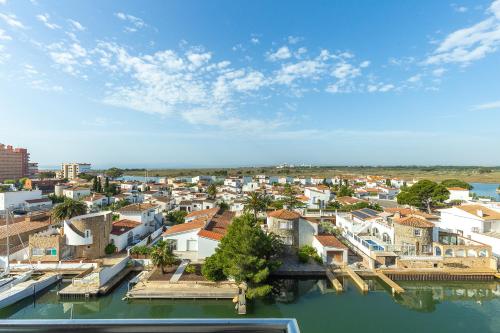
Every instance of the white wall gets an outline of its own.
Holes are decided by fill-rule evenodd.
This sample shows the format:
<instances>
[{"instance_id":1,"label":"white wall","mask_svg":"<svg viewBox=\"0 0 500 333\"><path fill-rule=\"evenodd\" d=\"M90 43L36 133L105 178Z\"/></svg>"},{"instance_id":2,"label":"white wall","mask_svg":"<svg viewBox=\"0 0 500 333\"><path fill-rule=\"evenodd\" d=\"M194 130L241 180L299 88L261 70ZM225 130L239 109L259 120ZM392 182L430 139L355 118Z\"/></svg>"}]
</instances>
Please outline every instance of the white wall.
<instances>
[{"instance_id":1,"label":"white wall","mask_svg":"<svg viewBox=\"0 0 500 333\"><path fill-rule=\"evenodd\" d=\"M31 191L18 191L6 192L0 193L0 210L4 210L12 206L16 209L17 208L21 208L24 204L26 200L41 199L42 197L42 190L33 190Z\"/></svg>"},{"instance_id":2,"label":"white wall","mask_svg":"<svg viewBox=\"0 0 500 333\"><path fill-rule=\"evenodd\" d=\"M441 216L440 221L436 224L439 228L456 232L459 230L463 231L463 235L467 236L471 235L473 228L478 228L479 232L483 232L483 223L481 219L460 209L454 207L454 208L445 209L441 210Z\"/></svg>"},{"instance_id":3,"label":"white wall","mask_svg":"<svg viewBox=\"0 0 500 333\"><path fill-rule=\"evenodd\" d=\"M198 244L198 259L203 259L212 255L219 244L219 242L215 240L210 239L203 237L199 237Z\"/></svg>"},{"instance_id":4,"label":"white wall","mask_svg":"<svg viewBox=\"0 0 500 333\"><path fill-rule=\"evenodd\" d=\"M314 237L317 233L317 224L315 224L303 219L299 219L299 247L303 246L304 245L311 245L313 241Z\"/></svg>"},{"instance_id":5,"label":"white wall","mask_svg":"<svg viewBox=\"0 0 500 333\"><path fill-rule=\"evenodd\" d=\"M472 233L471 238L472 240L480 242L491 246L493 254L497 257L500 257L500 239L482 234Z\"/></svg>"},{"instance_id":6,"label":"white wall","mask_svg":"<svg viewBox=\"0 0 500 333\"><path fill-rule=\"evenodd\" d=\"M199 236L198 238L197 232L198 233L200 229L196 229L188 232L180 233L172 235L168 235L164 236L164 240L170 240L168 239L177 240L177 251L187 251L187 241L190 240L194 240L198 241Z\"/></svg>"},{"instance_id":7,"label":"white wall","mask_svg":"<svg viewBox=\"0 0 500 333\"><path fill-rule=\"evenodd\" d=\"M119 262L113 266L109 267L106 267L100 271L99 272L99 282L101 287L103 285L115 276L125 268L129 260L128 256L124 258Z\"/></svg>"}]
</instances>

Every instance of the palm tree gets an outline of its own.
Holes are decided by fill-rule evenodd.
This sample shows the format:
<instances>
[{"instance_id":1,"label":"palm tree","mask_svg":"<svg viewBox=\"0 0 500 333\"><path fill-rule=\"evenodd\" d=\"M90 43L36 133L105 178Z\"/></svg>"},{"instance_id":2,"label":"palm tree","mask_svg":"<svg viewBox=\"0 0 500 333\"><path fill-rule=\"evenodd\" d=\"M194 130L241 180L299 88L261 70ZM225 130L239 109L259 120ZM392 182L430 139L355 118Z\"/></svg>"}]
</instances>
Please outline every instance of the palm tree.
<instances>
[{"instance_id":1,"label":"palm tree","mask_svg":"<svg viewBox=\"0 0 500 333\"><path fill-rule=\"evenodd\" d=\"M178 260L177 256L173 252L171 248L167 242L160 242L155 246L154 246L150 254L150 258L153 264L157 267L161 268L162 274L166 274L165 273L164 267L175 264Z\"/></svg>"},{"instance_id":2,"label":"palm tree","mask_svg":"<svg viewBox=\"0 0 500 333\"><path fill-rule=\"evenodd\" d=\"M211 184L207 189L207 193L210 198L213 199L216 197L217 192L217 188L216 184Z\"/></svg>"},{"instance_id":3,"label":"palm tree","mask_svg":"<svg viewBox=\"0 0 500 333\"><path fill-rule=\"evenodd\" d=\"M257 219L257 214L262 211L265 211L267 207L269 204L269 199L268 197L257 192L251 192L249 196L245 199L245 205L244 209L247 211L252 211L255 219L256 217Z\"/></svg>"},{"instance_id":4,"label":"palm tree","mask_svg":"<svg viewBox=\"0 0 500 333\"><path fill-rule=\"evenodd\" d=\"M87 210L86 204L81 201L74 200L69 198L65 198L63 202L57 205L52 211L52 218L56 221L61 221L69 219L73 217L86 214Z\"/></svg>"}]
</instances>

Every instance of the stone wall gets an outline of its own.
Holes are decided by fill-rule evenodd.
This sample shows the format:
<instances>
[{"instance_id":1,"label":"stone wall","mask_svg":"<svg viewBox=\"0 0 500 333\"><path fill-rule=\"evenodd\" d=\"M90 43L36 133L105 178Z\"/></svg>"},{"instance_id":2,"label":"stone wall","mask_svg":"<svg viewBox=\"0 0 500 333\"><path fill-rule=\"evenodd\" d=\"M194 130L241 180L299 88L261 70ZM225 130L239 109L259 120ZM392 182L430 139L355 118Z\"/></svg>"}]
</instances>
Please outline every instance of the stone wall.
<instances>
[{"instance_id":1,"label":"stone wall","mask_svg":"<svg viewBox=\"0 0 500 333\"><path fill-rule=\"evenodd\" d=\"M427 246L430 252L426 252L425 254L429 254L432 253L432 228L420 228L398 224L399 223L394 223L395 235L395 245L399 246L405 244L410 244L416 246L416 255L424 254L423 249L424 246ZM415 232L416 228L420 230L420 236L415 236Z\"/></svg>"},{"instance_id":2,"label":"stone wall","mask_svg":"<svg viewBox=\"0 0 500 333\"><path fill-rule=\"evenodd\" d=\"M443 260L402 259L398 259L396 262L398 268L418 269L423 268L427 269L431 268L442 269L486 269L484 270L494 269L496 265L494 262L494 259L486 257L468 258L461 258L455 257L453 258L443 258Z\"/></svg>"},{"instance_id":3,"label":"stone wall","mask_svg":"<svg viewBox=\"0 0 500 333\"><path fill-rule=\"evenodd\" d=\"M74 228L84 235L86 230L90 230L93 240L92 244L86 245L76 246L74 252L75 258L96 259L105 256L105 248L109 243L109 237L112 227L112 213L109 214L93 216L80 219L73 219L71 222Z\"/></svg>"},{"instance_id":4,"label":"stone wall","mask_svg":"<svg viewBox=\"0 0 500 333\"><path fill-rule=\"evenodd\" d=\"M299 245L299 219L291 220L285 220L272 217L269 217L268 226L268 231L273 233L281 237L285 238L291 236L293 239L292 245L287 247L294 249L298 249ZM280 222L292 222L292 229L280 229Z\"/></svg>"},{"instance_id":5,"label":"stone wall","mask_svg":"<svg viewBox=\"0 0 500 333\"><path fill-rule=\"evenodd\" d=\"M32 261L53 261L58 262L61 258L61 253L63 249L63 236L56 234L58 235L47 235L43 236L35 235L29 235L29 255ZM42 250L44 254L40 255L33 255L33 249ZM55 249L55 254L54 252L50 249ZM48 254L49 251L52 254Z\"/></svg>"}]
</instances>

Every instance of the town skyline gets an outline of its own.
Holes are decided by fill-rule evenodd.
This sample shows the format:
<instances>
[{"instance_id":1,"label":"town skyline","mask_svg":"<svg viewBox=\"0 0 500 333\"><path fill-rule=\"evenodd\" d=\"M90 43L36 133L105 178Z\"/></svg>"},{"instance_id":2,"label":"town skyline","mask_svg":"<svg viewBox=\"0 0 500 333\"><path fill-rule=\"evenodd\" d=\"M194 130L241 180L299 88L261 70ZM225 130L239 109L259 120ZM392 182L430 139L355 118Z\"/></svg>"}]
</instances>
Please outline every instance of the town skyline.
<instances>
[{"instance_id":1,"label":"town skyline","mask_svg":"<svg viewBox=\"0 0 500 333\"><path fill-rule=\"evenodd\" d=\"M91 1L71 4L46 1L18 1L0 0L0 127L2 143L28 148L32 159L39 162L41 168L58 167L60 159L89 162L98 167L135 167L158 168L262 166L284 163L326 165L500 165L500 155L491 153L499 146L500 98L497 87L499 64L500 1L423 2L416 6L410 3L359 4L350 2L318 3L315 7L300 3L220 2L151 3L147 8L138 3Z\"/></svg>"}]
</instances>

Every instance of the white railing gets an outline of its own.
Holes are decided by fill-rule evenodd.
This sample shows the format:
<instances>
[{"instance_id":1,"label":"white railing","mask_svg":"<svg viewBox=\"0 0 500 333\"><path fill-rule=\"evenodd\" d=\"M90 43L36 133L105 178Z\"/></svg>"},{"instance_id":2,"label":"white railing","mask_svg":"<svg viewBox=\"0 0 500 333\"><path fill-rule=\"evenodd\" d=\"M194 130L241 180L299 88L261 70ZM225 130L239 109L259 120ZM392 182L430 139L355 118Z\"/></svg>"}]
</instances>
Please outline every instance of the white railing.
<instances>
[{"instance_id":1,"label":"white railing","mask_svg":"<svg viewBox=\"0 0 500 333\"><path fill-rule=\"evenodd\" d=\"M436 256L412 255L401 255L400 258L401 260L405 260L424 261L442 261L443 259L444 258L440 256Z\"/></svg>"}]
</instances>

